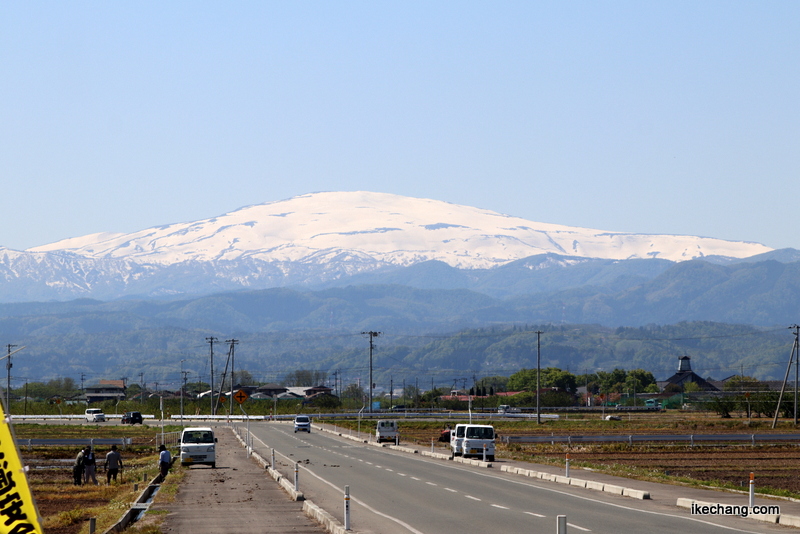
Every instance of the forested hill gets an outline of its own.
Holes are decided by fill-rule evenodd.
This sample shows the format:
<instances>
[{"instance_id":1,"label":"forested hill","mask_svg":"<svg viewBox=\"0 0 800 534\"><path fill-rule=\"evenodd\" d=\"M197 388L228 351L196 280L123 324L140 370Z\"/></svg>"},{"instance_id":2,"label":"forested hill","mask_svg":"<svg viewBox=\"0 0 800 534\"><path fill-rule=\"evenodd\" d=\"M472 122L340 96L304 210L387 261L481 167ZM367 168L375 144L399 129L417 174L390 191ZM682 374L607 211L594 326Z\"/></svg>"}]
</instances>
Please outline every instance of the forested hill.
<instances>
[{"instance_id":1,"label":"forested hill","mask_svg":"<svg viewBox=\"0 0 800 534\"><path fill-rule=\"evenodd\" d=\"M341 384L368 381L368 339L361 333L368 329L382 332L375 340L374 377L380 388L388 389L390 379L397 385L404 381L419 381L420 387L453 385L454 381L497 375L507 376L523 368L536 368L537 336L541 341L541 367L557 367L577 374L588 371L643 368L662 380L675 372L679 356L691 355L693 368L704 377L722 378L741 373L763 379L782 378L794 338L785 326L767 328L700 322L663 326L610 328L594 325L514 325L462 329L451 333L415 332L384 327L381 318L349 328L306 329L298 331L265 332L236 328L234 320L224 328L174 326L164 319L138 317L129 312L88 312L8 318L0 320L4 341L27 347L14 357L13 378L15 388L25 381L63 377L84 378L90 383L99 379L127 377L131 381L159 382L164 389L178 388L181 367L190 372L189 381L209 380L209 337L217 337L215 370L218 381L228 351L227 340L236 338L236 368L248 370L257 380L265 382L279 381L288 373L301 369L314 369L337 374Z\"/></svg>"}]
</instances>

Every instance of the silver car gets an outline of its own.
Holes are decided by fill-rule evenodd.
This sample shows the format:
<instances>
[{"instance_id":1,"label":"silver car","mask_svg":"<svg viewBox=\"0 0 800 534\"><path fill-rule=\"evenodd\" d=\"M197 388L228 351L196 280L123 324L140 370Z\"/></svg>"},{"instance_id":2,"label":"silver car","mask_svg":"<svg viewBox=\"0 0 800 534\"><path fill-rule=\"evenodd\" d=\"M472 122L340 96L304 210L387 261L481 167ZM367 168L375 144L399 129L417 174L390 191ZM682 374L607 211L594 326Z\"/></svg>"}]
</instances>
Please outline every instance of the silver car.
<instances>
[{"instance_id":1,"label":"silver car","mask_svg":"<svg viewBox=\"0 0 800 534\"><path fill-rule=\"evenodd\" d=\"M303 431L310 433L311 431L311 421L310 417L303 415L297 415L294 420L294 432Z\"/></svg>"}]
</instances>

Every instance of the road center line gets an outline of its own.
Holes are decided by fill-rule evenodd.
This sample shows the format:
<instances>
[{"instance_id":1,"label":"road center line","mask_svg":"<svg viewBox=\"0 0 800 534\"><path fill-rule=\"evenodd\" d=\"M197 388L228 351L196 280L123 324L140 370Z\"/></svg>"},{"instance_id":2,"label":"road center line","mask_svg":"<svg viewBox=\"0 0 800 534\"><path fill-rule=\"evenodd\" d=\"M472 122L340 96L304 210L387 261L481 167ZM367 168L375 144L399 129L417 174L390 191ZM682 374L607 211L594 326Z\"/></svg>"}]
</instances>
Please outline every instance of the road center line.
<instances>
[{"instance_id":1,"label":"road center line","mask_svg":"<svg viewBox=\"0 0 800 534\"><path fill-rule=\"evenodd\" d=\"M530 512L523 512L524 514L531 515L536 517L543 518L547 516L541 514Z\"/></svg>"}]
</instances>

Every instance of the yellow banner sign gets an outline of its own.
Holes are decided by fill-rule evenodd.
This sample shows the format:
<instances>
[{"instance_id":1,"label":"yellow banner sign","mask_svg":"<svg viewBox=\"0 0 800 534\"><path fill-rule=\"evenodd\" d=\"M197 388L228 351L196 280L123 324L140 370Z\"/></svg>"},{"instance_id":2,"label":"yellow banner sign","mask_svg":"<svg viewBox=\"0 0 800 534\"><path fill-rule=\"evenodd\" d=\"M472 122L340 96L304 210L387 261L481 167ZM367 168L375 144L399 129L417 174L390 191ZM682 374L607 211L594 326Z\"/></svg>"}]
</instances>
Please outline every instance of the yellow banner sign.
<instances>
[{"instance_id":1,"label":"yellow banner sign","mask_svg":"<svg viewBox=\"0 0 800 534\"><path fill-rule=\"evenodd\" d=\"M43 534L40 517L22 464L11 424L6 417L2 404L0 402L0 534L27 534L32 533Z\"/></svg>"}]
</instances>

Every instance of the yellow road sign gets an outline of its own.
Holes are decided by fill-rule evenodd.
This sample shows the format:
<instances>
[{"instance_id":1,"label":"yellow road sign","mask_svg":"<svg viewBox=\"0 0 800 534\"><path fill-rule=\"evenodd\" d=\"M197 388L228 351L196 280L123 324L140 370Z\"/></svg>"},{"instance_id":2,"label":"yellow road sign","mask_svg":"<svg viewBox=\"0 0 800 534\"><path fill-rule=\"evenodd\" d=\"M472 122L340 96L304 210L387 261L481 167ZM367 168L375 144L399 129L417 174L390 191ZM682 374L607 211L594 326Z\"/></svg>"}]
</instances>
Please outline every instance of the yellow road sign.
<instances>
[{"instance_id":1,"label":"yellow road sign","mask_svg":"<svg viewBox=\"0 0 800 534\"><path fill-rule=\"evenodd\" d=\"M249 396L245 391L241 390L237 390L234 394L233 397L240 405L244 403L249 397Z\"/></svg>"}]
</instances>

